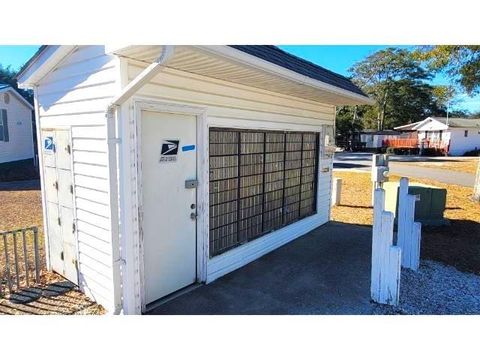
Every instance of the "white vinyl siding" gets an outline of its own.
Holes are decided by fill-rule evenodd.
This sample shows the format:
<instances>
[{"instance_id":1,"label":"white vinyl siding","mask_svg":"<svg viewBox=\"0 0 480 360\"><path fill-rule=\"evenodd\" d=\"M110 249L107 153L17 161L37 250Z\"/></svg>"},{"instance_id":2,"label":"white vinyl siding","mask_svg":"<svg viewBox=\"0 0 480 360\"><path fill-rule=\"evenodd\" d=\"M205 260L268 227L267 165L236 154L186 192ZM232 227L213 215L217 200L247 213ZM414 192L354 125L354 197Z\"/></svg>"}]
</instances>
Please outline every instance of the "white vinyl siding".
<instances>
[{"instance_id":1,"label":"white vinyl siding","mask_svg":"<svg viewBox=\"0 0 480 360\"><path fill-rule=\"evenodd\" d=\"M3 102L4 96L0 93L0 163L23 160L33 158L34 154L33 145L32 120L32 110L22 101L17 98L18 95L8 92L10 96L10 100L8 104Z\"/></svg>"},{"instance_id":2,"label":"white vinyl siding","mask_svg":"<svg viewBox=\"0 0 480 360\"><path fill-rule=\"evenodd\" d=\"M206 119L199 135L205 134L209 127L227 127L284 131L296 131L319 132L325 137L325 126L334 126L335 106L184 72L167 67L121 107L119 134L121 138L119 160L122 165L119 170L121 174L119 199L122 218L118 222L111 203L117 189L111 189L112 177L116 176L115 170L107 167L116 160L107 142L113 128L107 127L106 111L111 99L120 92L120 78L124 86L134 79L147 65L122 58L119 62L114 56L106 55L104 46L80 46L64 59L56 68L40 81L36 90L41 131L58 128L67 129L71 132L75 213L77 228L79 283L81 290L112 313L115 309L116 293L119 283L114 283L116 276L113 266L114 261L119 261L118 250L113 248L112 240L116 235L115 227L120 224L122 231L122 256L127 263L122 269L124 300L124 309L134 313L126 304L133 297L139 297L141 285L130 280L130 272L141 268L140 258L136 257L132 239L138 238L138 209L135 202L137 179L135 144L133 101L143 99L206 108ZM319 157L317 195L317 213L207 261L206 282L211 281L237 268L327 222L330 216L331 159L325 157L320 146Z\"/></svg>"},{"instance_id":3,"label":"white vinyl siding","mask_svg":"<svg viewBox=\"0 0 480 360\"><path fill-rule=\"evenodd\" d=\"M333 106L275 93L196 75L185 72L167 68L139 91L141 95L164 100L199 106L207 106L209 116L227 118L233 118L271 122L314 124L333 124L335 114ZM130 81L144 69L136 65L130 64L128 70L128 81Z\"/></svg>"},{"instance_id":4,"label":"white vinyl siding","mask_svg":"<svg viewBox=\"0 0 480 360\"><path fill-rule=\"evenodd\" d=\"M71 130L73 165L74 199L76 214L78 253L79 287L89 296L110 311L114 308L112 244L110 200L106 121L107 106L116 92L118 70L115 58L105 54L103 46L80 46L41 81L37 89L40 117L40 125L42 129L57 128L67 128Z\"/></svg>"},{"instance_id":5,"label":"white vinyl siding","mask_svg":"<svg viewBox=\"0 0 480 360\"><path fill-rule=\"evenodd\" d=\"M480 149L480 135L476 129L472 128L452 128L449 130L450 134L450 144L449 155L456 156L462 156L465 152L477 149ZM469 136L465 136L466 133Z\"/></svg>"},{"instance_id":6,"label":"white vinyl siding","mask_svg":"<svg viewBox=\"0 0 480 360\"><path fill-rule=\"evenodd\" d=\"M334 106L245 86L205 77L167 68L141 89L134 97L195 106L205 107L207 114L207 127L218 127L294 131L311 131L325 133L325 126L333 126L335 115ZM330 215L331 159L320 157L319 164L317 203L317 213L290 225L208 260L207 265L207 283L235 269L329 221ZM130 63L127 70L129 82L145 68L136 63ZM131 171L134 177L130 180L135 183L135 171Z\"/></svg>"}]
</instances>

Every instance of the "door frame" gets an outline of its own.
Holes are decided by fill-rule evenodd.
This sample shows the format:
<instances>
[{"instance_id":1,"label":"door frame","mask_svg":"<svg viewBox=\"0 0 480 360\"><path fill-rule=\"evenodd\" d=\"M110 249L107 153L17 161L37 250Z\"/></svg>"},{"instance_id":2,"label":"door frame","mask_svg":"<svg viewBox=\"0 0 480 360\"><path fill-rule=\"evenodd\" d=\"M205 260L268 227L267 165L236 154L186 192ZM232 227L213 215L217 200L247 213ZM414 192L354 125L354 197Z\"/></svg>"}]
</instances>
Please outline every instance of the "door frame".
<instances>
[{"instance_id":1,"label":"door frame","mask_svg":"<svg viewBox=\"0 0 480 360\"><path fill-rule=\"evenodd\" d=\"M133 164L136 174L136 183L134 187L137 193L133 196L136 203L134 207L136 216L133 220L135 230L133 240L136 261L135 265L135 271L138 275L140 295L141 311L144 312L146 308L144 260L143 217L143 199L141 138L142 111L188 115L196 116L196 167L198 184L196 195L197 210L196 233L196 282L206 282L206 269L208 257L208 211L207 207L208 189L208 158L207 154L208 134L206 130L206 108L165 102L143 98L134 98L133 103L133 118L134 148L134 155Z\"/></svg>"}]
</instances>

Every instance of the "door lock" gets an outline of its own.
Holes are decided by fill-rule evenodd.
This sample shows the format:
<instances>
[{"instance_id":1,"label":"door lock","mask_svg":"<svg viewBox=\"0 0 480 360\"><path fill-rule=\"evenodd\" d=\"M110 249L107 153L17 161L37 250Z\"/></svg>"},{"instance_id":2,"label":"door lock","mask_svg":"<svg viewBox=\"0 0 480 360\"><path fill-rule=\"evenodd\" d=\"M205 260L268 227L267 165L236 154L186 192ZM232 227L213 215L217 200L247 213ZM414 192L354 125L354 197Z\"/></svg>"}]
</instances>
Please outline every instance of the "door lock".
<instances>
[{"instance_id":1,"label":"door lock","mask_svg":"<svg viewBox=\"0 0 480 360\"><path fill-rule=\"evenodd\" d=\"M196 206L193 202L190 206L191 209L195 209L196 207Z\"/></svg>"},{"instance_id":2,"label":"door lock","mask_svg":"<svg viewBox=\"0 0 480 360\"><path fill-rule=\"evenodd\" d=\"M198 181L196 180L185 180L185 188L188 189L193 189L197 188L198 184Z\"/></svg>"},{"instance_id":3,"label":"door lock","mask_svg":"<svg viewBox=\"0 0 480 360\"><path fill-rule=\"evenodd\" d=\"M190 215L190 217L192 220L196 220L197 219L197 215L196 212L192 212Z\"/></svg>"}]
</instances>

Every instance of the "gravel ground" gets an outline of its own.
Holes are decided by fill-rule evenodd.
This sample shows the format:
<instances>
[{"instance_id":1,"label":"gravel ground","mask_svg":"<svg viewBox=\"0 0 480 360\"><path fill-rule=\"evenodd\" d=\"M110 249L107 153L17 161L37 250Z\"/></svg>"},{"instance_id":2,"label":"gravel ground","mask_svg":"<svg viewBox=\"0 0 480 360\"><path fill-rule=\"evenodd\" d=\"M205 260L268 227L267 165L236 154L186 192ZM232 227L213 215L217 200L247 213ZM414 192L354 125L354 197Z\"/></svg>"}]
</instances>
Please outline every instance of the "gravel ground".
<instances>
[{"instance_id":1,"label":"gravel ground","mask_svg":"<svg viewBox=\"0 0 480 360\"><path fill-rule=\"evenodd\" d=\"M402 269L400 288L400 303L398 307L393 307L375 304L374 314L444 315L480 314L480 276L470 273L459 272L456 268L433 261L426 260L421 262L420 268L418 272Z\"/></svg>"}]
</instances>

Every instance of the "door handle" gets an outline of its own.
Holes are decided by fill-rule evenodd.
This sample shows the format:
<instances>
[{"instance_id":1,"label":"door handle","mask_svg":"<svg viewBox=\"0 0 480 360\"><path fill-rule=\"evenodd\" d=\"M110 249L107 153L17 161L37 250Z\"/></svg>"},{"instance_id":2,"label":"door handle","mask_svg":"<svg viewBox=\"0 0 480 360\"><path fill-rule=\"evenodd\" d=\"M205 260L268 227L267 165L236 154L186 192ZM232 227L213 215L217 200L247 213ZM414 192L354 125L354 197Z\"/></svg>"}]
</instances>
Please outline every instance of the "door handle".
<instances>
[{"instance_id":1,"label":"door handle","mask_svg":"<svg viewBox=\"0 0 480 360\"><path fill-rule=\"evenodd\" d=\"M197 218L197 213L196 212L192 212L190 215L190 217L192 220L196 220Z\"/></svg>"}]
</instances>

